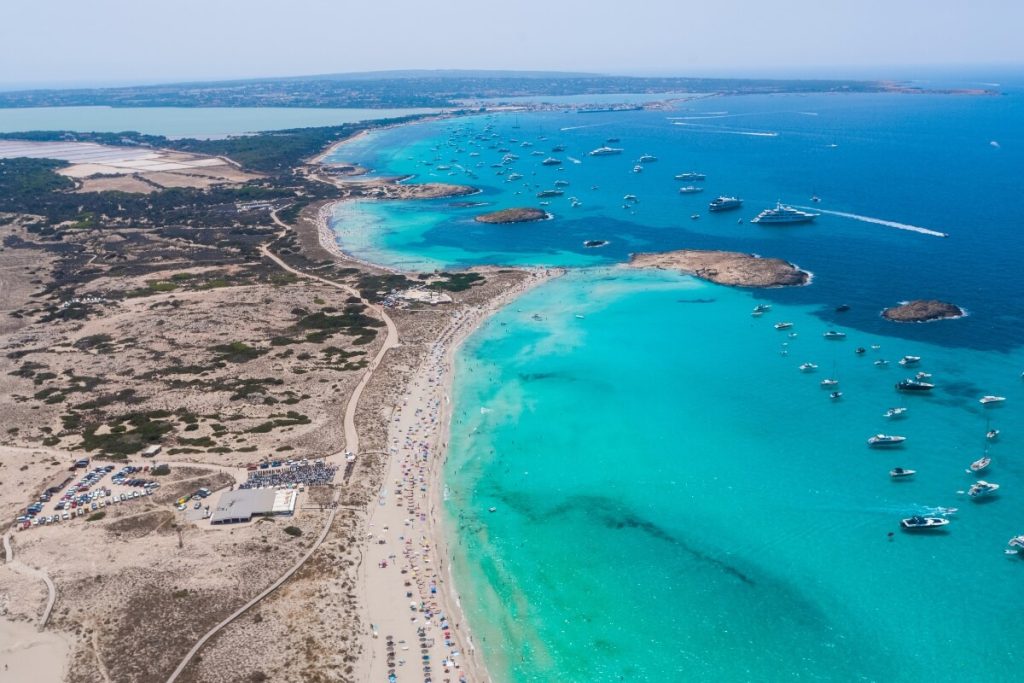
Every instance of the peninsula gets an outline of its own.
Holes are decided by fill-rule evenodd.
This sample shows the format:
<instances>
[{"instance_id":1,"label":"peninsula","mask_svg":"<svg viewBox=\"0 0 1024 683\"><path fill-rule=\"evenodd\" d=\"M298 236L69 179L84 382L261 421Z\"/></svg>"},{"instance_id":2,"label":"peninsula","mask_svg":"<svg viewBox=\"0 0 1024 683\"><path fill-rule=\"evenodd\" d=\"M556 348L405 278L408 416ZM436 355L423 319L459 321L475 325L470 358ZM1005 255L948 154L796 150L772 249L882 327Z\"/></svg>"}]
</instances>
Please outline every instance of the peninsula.
<instances>
[{"instance_id":1,"label":"peninsula","mask_svg":"<svg viewBox=\"0 0 1024 683\"><path fill-rule=\"evenodd\" d=\"M629 265L636 268L651 268L677 270L717 284L740 287L759 288L801 286L809 283L811 274L784 260L777 258L765 258L752 254L710 250L680 250L662 253L639 253L631 255Z\"/></svg>"},{"instance_id":2,"label":"peninsula","mask_svg":"<svg viewBox=\"0 0 1024 683\"><path fill-rule=\"evenodd\" d=\"M954 304L937 300L912 300L896 306L887 308L882 311L882 317L892 322L927 322L944 319L953 319L965 316L965 311L958 306Z\"/></svg>"},{"instance_id":3,"label":"peninsula","mask_svg":"<svg viewBox=\"0 0 1024 683\"><path fill-rule=\"evenodd\" d=\"M479 223L494 224L505 224L531 222L543 220L549 217L548 213L540 209L524 207L522 208L510 208L497 211L476 216L474 220Z\"/></svg>"}]
</instances>

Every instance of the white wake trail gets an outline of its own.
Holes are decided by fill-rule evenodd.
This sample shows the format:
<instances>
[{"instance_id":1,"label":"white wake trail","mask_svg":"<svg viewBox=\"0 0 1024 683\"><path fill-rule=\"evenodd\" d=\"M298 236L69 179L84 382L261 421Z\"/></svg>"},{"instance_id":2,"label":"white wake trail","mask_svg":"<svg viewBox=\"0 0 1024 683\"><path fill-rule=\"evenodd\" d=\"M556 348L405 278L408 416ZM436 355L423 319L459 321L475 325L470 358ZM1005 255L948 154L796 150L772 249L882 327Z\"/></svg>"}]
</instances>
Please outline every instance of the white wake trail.
<instances>
[{"instance_id":1,"label":"white wake trail","mask_svg":"<svg viewBox=\"0 0 1024 683\"><path fill-rule=\"evenodd\" d=\"M942 238L948 237L948 234L922 227L905 224L893 221L844 212L827 210L814 207L798 206L799 209L842 217L869 223L882 225L894 228Z\"/></svg>"}]
</instances>

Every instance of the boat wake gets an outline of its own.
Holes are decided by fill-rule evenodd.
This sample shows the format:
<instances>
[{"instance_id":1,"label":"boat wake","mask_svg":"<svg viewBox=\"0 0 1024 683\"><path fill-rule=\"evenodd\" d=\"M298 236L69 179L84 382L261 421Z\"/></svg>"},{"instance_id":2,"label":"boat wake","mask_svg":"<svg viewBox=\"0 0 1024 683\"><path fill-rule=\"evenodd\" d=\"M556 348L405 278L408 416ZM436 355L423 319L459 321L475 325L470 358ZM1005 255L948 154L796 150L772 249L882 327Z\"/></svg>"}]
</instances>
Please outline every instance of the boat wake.
<instances>
[{"instance_id":1,"label":"boat wake","mask_svg":"<svg viewBox=\"0 0 1024 683\"><path fill-rule=\"evenodd\" d=\"M559 130L564 132L565 131L569 131L594 127L602 126L607 124L599 123L591 124L561 127Z\"/></svg>"},{"instance_id":2,"label":"boat wake","mask_svg":"<svg viewBox=\"0 0 1024 683\"><path fill-rule=\"evenodd\" d=\"M881 225L894 228L942 238L948 237L949 234L922 227L910 225L888 220L870 217L851 213L827 210L816 207L795 207L805 210L847 218L863 222Z\"/></svg>"},{"instance_id":3,"label":"boat wake","mask_svg":"<svg viewBox=\"0 0 1024 683\"><path fill-rule=\"evenodd\" d=\"M780 133L772 131L759 131L731 128L689 123L681 121L673 121L671 125L684 126L695 132L712 133L718 133L760 137L778 137Z\"/></svg>"}]
</instances>

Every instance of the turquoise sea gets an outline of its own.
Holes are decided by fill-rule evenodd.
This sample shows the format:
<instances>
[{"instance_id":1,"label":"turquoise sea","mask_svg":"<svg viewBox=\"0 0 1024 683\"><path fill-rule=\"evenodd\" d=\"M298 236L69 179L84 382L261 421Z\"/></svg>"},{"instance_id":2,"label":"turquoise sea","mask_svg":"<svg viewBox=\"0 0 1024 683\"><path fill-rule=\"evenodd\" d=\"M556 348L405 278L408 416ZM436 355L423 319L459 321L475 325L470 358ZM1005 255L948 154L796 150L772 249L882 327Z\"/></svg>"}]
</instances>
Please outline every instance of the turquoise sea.
<instances>
[{"instance_id":1,"label":"turquoise sea","mask_svg":"<svg viewBox=\"0 0 1024 683\"><path fill-rule=\"evenodd\" d=\"M546 113L476 117L383 130L338 150L338 159L363 163L379 173L474 184L481 207L449 201L350 204L337 209L334 226L344 247L364 258L410 268L458 267L477 263L570 265L570 273L523 296L489 320L458 354L454 391L455 415L445 478L456 581L474 634L497 681L853 680L900 681L1017 680L1024 633L1018 603L1024 560L1003 554L1008 538L1024 532L1024 435L1019 410L1024 405L1020 190L1024 185L1024 90L1004 83L999 97L814 95L703 98L679 104L674 110L607 114ZM790 259L816 274L809 287L755 291L725 288L668 272L638 272L618 266L630 252L686 247L737 249ZM881 307L921 296L949 299L970 311L964 320L897 326L879 319ZM538 203L535 193L566 179L566 196L550 200L551 221L515 226L473 224L476 212ZM748 220L777 199L807 207L815 194L824 213L812 226L763 228ZM918 355L938 386L930 396L897 395L893 383L913 374L895 362L905 354ZM988 447L994 463L984 477L1001 485L1000 495L978 504L962 493L975 480L963 470ZM899 531L899 518L955 507L947 532L916 536ZM680 196L672 175L689 170L707 173L704 194ZM719 193L745 198L742 211L710 216L705 204ZM868 449L865 439L880 431L908 436L905 446L888 451ZM586 153L615 137L624 154L596 159ZM833 402L818 382L829 375L840 379L843 398ZM985 393L1007 396L1005 405L985 409L976 400ZM893 465L919 470L913 480L890 480ZM892 406L908 407L906 419L891 422L881 415ZM631 169L644 152L659 157L637 174ZM849 333L842 342L822 338L828 328ZM749 315L758 302L774 306L763 318ZM781 320L792 321L794 337L771 326ZM503 168L491 167L509 152L520 157ZM549 154L564 161L558 168L540 164ZM604 248L584 248L587 239L609 240ZM990 426L1002 430L998 441L985 443ZM816 373L798 371L805 360L819 364ZM623 209L623 195L636 194L638 204Z\"/></svg>"}]
</instances>

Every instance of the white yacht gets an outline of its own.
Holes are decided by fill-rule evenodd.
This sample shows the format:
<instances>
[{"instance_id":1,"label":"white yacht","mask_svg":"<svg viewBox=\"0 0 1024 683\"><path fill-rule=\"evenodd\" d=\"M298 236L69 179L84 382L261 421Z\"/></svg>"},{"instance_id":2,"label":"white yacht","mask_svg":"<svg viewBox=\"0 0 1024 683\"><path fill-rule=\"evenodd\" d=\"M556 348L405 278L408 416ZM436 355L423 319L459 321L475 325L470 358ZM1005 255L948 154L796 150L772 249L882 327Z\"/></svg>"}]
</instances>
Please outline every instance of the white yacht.
<instances>
[{"instance_id":1,"label":"white yacht","mask_svg":"<svg viewBox=\"0 0 1024 683\"><path fill-rule=\"evenodd\" d=\"M740 208L742 206L743 200L732 196L720 196L710 202L709 207L709 211L714 212L721 212Z\"/></svg>"},{"instance_id":2,"label":"white yacht","mask_svg":"<svg viewBox=\"0 0 1024 683\"><path fill-rule=\"evenodd\" d=\"M966 494L973 499L977 499L993 495L997 492L1000 487L998 484L988 482L983 480L979 480L969 488Z\"/></svg>"},{"instance_id":3,"label":"white yacht","mask_svg":"<svg viewBox=\"0 0 1024 683\"><path fill-rule=\"evenodd\" d=\"M691 194L700 193L704 191L702 187L691 185L687 185L689 186L679 187L679 194Z\"/></svg>"},{"instance_id":4,"label":"white yacht","mask_svg":"<svg viewBox=\"0 0 1024 683\"><path fill-rule=\"evenodd\" d=\"M793 327L793 322L779 322L774 325L776 330L782 330L789 329Z\"/></svg>"},{"instance_id":5,"label":"white yacht","mask_svg":"<svg viewBox=\"0 0 1024 683\"><path fill-rule=\"evenodd\" d=\"M1007 399L1003 396L987 395L979 399L979 403L986 405L1004 402Z\"/></svg>"},{"instance_id":6,"label":"white yacht","mask_svg":"<svg viewBox=\"0 0 1024 683\"><path fill-rule=\"evenodd\" d=\"M987 469L991 463L991 459L987 454L971 463L969 467L965 472L969 474L974 474L979 473Z\"/></svg>"},{"instance_id":7,"label":"white yacht","mask_svg":"<svg viewBox=\"0 0 1024 683\"><path fill-rule=\"evenodd\" d=\"M754 223L775 224L797 224L811 222L821 214L802 211L789 206L784 205L778 202L775 208L765 209L756 217L750 221Z\"/></svg>"},{"instance_id":8,"label":"white yacht","mask_svg":"<svg viewBox=\"0 0 1024 683\"><path fill-rule=\"evenodd\" d=\"M909 469L901 467L894 467L889 473L891 478L896 479L905 478L910 477L916 474L916 470Z\"/></svg>"},{"instance_id":9,"label":"white yacht","mask_svg":"<svg viewBox=\"0 0 1024 683\"><path fill-rule=\"evenodd\" d=\"M679 181L687 181L691 182L696 181L703 181L706 179L706 175L702 173L694 172L686 172L675 175L675 179Z\"/></svg>"},{"instance_id":10,"label":"white yacht","mask_svg":"<svg viewBox=\"0 0 1024 683\"><path fill-rule=\"evenodd\" d=\"M589 156L595 156L593 157L602 156L617 155L622 153L623 149L619 148L615 148L607 146L603 146L589 152Z\"/></svg>"},{"instance_id":11,"label":"white yacht","mask_svg":"<svg viewBox=\"0 0 1024 683\"><path fill-rule=\"evenodd\" d=\"M887 410L882 416L890 419L899 418L903 417L907 412L907 408L903 407L894 407Z\"/></svg>"},{"instance_id":12,"label":"white yacht","mask_svg":"<svg viewBox=\"0 0 1024 683\"><path fill-rule=\"evenodd\" d=\"M811 362L805 362L798 367L801 372L811 372L817 369L818 365Z\"/></svg>"},{"instance_id":13,"label":"white yacht","mask_svg":"<svg viewBox=\"0 0 1024 683\"><path fill-rule=\"evenodd\" d=\"M941 517L926 517L915 515L913 517L902 519L900 523L902 528L906 530L923 530L943 527L949 524L949 520Z\"/></svg>"},{"instance_id":14,"label":"white yacht","mask_svg":"<svg viewBox=\"0 0 1024 683\"><path fill-rule=\"evenodd\" d=\"M841 340L846 338L846 333L838 331L830 330L824 333L823 338L831 340Z\"/></svg>"},{"instance_id":15,"label":"white yacht","mask_svg":"<svg viewBox=\"0 0 1024 683\"><path fill-rule=\"evenodd\" d=\"M867 442L870 447L886 447L899 445L906 441L906 437L897 435L889 435L880 433L873 436L868 439Z\"/></svg>"},{"instance_id":16,"label":"white yacht","mask_svg":"<svg viewBox=\"0 0 1024 683\"><path fill-rule=\"evenodd\" d=\"M638 159L639 163L648 163L657 161L657 157L653 155L648 154L644 154Z\"/></svg>"}]
</instances>

